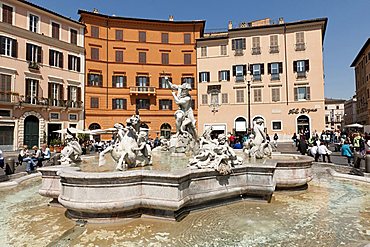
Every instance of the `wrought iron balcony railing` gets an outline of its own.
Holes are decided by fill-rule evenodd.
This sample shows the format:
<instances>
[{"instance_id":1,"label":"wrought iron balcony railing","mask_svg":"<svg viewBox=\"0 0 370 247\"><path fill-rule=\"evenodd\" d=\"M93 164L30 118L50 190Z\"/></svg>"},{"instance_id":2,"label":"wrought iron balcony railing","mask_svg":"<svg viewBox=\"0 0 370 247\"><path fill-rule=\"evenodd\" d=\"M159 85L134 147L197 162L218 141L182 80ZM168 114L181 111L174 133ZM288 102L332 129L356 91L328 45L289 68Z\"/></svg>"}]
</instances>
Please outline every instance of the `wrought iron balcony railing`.
<instances>
[{"instance_id":1,"label":"wrought iron balcony railing","mask_svg":"<svg viewBox=\"0 0 370 247\"><path fill-rule=\"evenodd\" d=\"M295 46L295 50L298 51L304 51L306 48L305 43L296 43Z\"/></svg>"},{"instance_id":2,"label":"wrought iron balcony railing","mask_svg":"<svg viewBox=\"0 0 370 247\"><path fill-rule=\"evenodd\" d=\"M261 54L261 47L253 47L252 50L252 55L257 55Z\"/></svg>"},{"instance_id":3,"label":"wrought iron balcony railing","mask_svg":"<svg viewBox=\"0 0 370 247\"><path fill-rule=\"evenodd\" d=\"M130 87L130 94L156 94L156 89L155 87L145 86L137 86L135 87Z\"/></svg>"},{"instance_id":4,"label":"wrought iron balcony railing","mask_svg":"<svg viewBox=\"0 0 370 247\"><path fill-rule=\"evenodd\" d=\"M272 53L279 53L279 46L270 46L270 48L269 52Z\"/></svg>"},{"instance_id":5,"label":"wrought iron balcony railing","mask_svg":"<svg viewBox=\"0 0 370 247\"><path fill-rule=\"evenodd\" d=\"M235 56L243 56L244 54L244 53L243 49L236 49L234 53Z\"/></svg>"}]
</instances>

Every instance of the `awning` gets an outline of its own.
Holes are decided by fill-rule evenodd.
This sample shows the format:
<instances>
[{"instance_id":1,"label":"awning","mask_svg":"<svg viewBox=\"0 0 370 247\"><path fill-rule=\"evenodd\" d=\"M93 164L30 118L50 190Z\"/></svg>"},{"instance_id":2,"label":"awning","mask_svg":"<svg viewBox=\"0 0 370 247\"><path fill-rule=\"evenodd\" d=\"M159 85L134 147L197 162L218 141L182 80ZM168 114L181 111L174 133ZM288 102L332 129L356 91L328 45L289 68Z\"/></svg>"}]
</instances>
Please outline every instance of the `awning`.
<instances>
[{"instance_id":1,"label":"awning","mask_svg":"<svg viewBox=\"0 0 370 247\"><path fill-rule=\"evenodd\" d=\"M345 127L350 128L363 128L364 126L360 124L356 123L352 124L350 124L345 126Z\"/></svg>"}]
</instances>

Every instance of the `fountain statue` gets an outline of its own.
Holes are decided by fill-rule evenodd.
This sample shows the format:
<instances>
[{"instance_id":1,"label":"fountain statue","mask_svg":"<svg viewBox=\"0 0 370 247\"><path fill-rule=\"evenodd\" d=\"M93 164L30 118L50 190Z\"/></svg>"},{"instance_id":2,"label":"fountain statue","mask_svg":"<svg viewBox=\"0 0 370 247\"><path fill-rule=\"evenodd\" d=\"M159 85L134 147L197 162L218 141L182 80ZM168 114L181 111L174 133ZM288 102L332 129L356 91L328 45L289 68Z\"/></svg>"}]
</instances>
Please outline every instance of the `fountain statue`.
<instances>
[{"instance_id":1,"label":"fountain statue","mask_svg":"<svg viewBox=\"0 0 370 247\"><path fill-rule=\"evenodd\" d=\"M189 82L184 82L180 85L175 85L170 81L168 77L165 77L166 82L167 82L172 90L172 94L175 102L179 108L175 113L176 125L176 135L172 136L170 142L170 149L174 150L175 153L184 153L188 151L193 151L196 144L197 139L196 126L195 127L196 122L191 105L191 97L189 91L191 90L191 86Z\"/></svg>"},{"instance_id":2,"label":"fountain statue","mask_svg":"<svg viewBox=\"0 0 370 247\"><path fill-rule=\"evenodd\" d=\"M76 165L80 164L81 161L82 149L74 133L72 133L67 127L66 144L66 145L61 152L61 157L60 161L61 165L65 166Z\"/></svg>"},{"instance_id":3,"label":"fountain statue","mask_svg":"<svg viewBox=\"0 0 370 247\"><path fill-rule=\"evenodd\" d=\"M140 122L140 118L138 114L133 115L133 116L126 120L126 127L119 123L115 123L114 128L116 128L116 136L114 141L112 145L108 147L100 153L99 158L99 166L106 164L104 156L108 153L110 153L112 157L117 163L116 170L127 170L127 168L132 167L143 166L152 164L151 157L151 148L147 143L148 139L147 132L143 131L139 131Z\"/></svg>"},{"instance_id":4,"label":"fountain statue","mask_svg":"<svg viewBox=\"0 0 370 247\"><path fill-rule=\"evenodd\" d=\"M264 121L262 118L258 118L254 123L254 127L253 128L255 135L251 136L251 137L248 141L244 143L244 147L243 151L250 157L254 157L258 159L261 159L265 157L271 157L272 153L272 147L268 140L266 139L266 135L264 131Z\"/></svg>"},{"instance_id":5,"label":"fountain statue","mask_svg":"<svg viewBox=\"0 0 370 247\"><path fill-rule=\"evenodd\" d=\"M231 173L231 168L237 165L242 165L242 159L236 155L232 148L230 147L226 141L226 135L222 134L218 135L217 141L212 140L210 136L212 130L212 126L206 128L203 134L200 138L199 144L200 146L199 152L194 158L190 159L188 166L192 168L212 168L219 172L222 175L227 175Z\"/></svg>"}]
</instances>

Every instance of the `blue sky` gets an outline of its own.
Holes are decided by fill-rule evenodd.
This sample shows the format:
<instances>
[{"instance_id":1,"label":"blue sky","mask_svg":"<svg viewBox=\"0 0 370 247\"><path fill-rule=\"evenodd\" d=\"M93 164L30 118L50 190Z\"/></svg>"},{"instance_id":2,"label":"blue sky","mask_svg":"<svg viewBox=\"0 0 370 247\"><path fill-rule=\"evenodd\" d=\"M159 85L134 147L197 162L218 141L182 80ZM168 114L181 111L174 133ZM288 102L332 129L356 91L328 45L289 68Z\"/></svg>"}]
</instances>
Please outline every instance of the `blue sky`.
<instances>
[{"instance_id":1,"label":"blue sky","mask_svg":"<svg viewBox=\"0 0 370 247\"><path fill-rule=\"evenodd\" d=\"M249 0L233 1L228 2L219 0L206 1L194 0L109 0L80 0L76 1L68 0L30 0L31 2L57 12L65 16L78 20L77 9L91 10L96 7L100 13L111 15L155 19L168 19L169 14L174 15L175 20L206 20L206 30L226 29L228 21L232 20L234 24L268 17L275 19L282 17L288 22L314 18L325 17L329 18L324 44L325 80L325 97L347 99L354 95L355 87L354 70L349 66L365 42L370 36L370 24L369 20L370 10L370 0L308 0L304 1L278 0L253 1Z\"/></svg>"}]
</instances>

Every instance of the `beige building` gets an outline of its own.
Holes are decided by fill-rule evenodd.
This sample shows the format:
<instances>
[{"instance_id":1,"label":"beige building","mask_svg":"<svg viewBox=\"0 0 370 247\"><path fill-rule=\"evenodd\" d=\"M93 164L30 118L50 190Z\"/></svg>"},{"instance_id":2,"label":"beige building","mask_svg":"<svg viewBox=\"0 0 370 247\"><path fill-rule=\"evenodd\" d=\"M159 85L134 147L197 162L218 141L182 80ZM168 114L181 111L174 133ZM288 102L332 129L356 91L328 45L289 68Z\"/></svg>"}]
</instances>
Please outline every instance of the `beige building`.
<instances>
[{"instance_id":1,"label":"beige building","mask_svg":"<svg viewBox=\"0 0 370 247\"><path fill-rule=\"evenodd\" d=\"M356 107L357 101L356 96L353 96L352 98L344 102L344 124L347 125L352 124L357 122L357 116Z\"/></svg>"},{"instance_id":2,"label":"beige building","mask_svg":"<svg viewBox=\"0 0 370 247\"><path fill-rule=\"evenodd\" d=\"M53 131L68 127L74 127L83 128L83 108L82 104L83 98L84 72L84 25L24 0L0 0L0 7L0 131L0 150L15 150L21 145L38 146L53 139L58 138L58 134Z\"/></svg>"},{"instance_id":3,"label":"beige building","mask_svg":"<svg viewBox=\"0 0 370 247\"><path fill-rule=\"evenodd\" d=\"M344 114L345 114L344 110L344 106L345 100L341 99L337 99L327 98L325 100L325 126L327 130L331 129L332 130L339 130L343 128L344 126Z\"/></svg>"},{"instance_id":4,"label":"beige building","mask_svg":"<svg viewBox=\"0 0 370 247\"><path fill-rule=\"evenodd\" d=\"M357 122L363 125L370 125L370 105L368 102L370 99L370 94L369 92L370 86L370 37L365 43L350 66L355 68L355 74L356 96L357 102L356 106L357 116Z\"/></svg>"},{"instance_id":5,"label":"beige building","mask_svg":"<svg viewBox=\"0 0 370 247\"><path fill-rule=\"evenodd\" d=\"M228 31L224 33L209 33L197 40L198 96L198 129L201 134L206 126L212 125L215 133L229 132L243 135L248 129L253 127L253 121L260 117L264 120L267 133L271 135L277 133L280 140L290 140L293 133L303 131L322 131L325 127L323 52L323 43L327 22L326 18L287 23L281 18L274 24L269 18L257 22L243 23L236 28L229 23Z\"/></svg>"}]
</instances>

